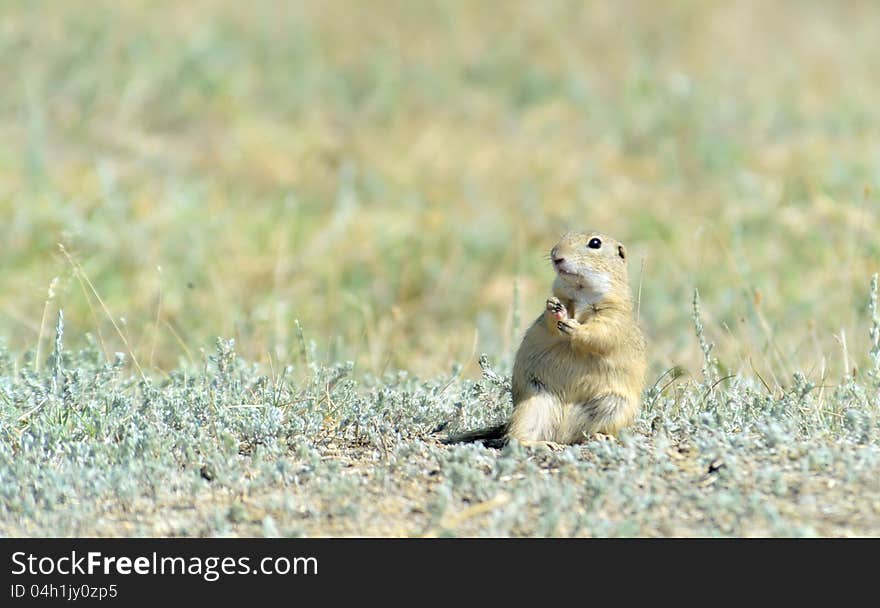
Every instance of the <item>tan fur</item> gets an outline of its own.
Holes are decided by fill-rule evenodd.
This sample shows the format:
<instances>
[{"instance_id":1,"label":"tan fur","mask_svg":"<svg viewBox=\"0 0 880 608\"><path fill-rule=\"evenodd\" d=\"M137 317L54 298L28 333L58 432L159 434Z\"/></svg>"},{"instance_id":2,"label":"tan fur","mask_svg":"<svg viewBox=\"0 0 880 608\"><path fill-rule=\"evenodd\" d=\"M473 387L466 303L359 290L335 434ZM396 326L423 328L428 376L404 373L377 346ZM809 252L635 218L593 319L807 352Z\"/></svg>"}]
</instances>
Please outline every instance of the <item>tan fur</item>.
<instances>
[{"instance_id":1,"label":"tan fur","mask_svg":"<svg viewBox=\"0 0 880 608\"><path fill-rule=\"evenodd\" d=\"M645 340L634 319L624 246L616 240L600 232L567 233L551 251L551 260L564 260L554 264L557 274L547 308L527 331L516 356L512 381L514 409L506 436L527 444L545 442L563 444L578 443L597 433L613 435L632 422L638 412L646 369ZM591 248L587 245L595 238L600 239L601 248Z\"/></svg>"}]
</instances>

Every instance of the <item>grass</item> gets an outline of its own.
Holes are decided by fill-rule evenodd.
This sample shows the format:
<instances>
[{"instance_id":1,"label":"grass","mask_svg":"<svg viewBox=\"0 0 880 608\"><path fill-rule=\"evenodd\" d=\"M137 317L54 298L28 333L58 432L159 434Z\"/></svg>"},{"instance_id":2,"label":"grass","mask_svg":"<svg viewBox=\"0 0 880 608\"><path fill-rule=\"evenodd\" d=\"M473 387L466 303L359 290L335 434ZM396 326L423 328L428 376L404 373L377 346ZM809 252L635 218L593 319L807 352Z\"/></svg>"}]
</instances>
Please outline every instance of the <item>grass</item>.
<instances>
[{"instance_id":1,"label":"grass","mask_svg":"<svg viewBox=\"0 0 880 608\"><path fill-rule=\"evenodd\" d=\"M0 272L0 534L199 535L251 534L876 535L880 529L880 487L877 480L880 349L875 274L880 272L878 185L880 14L872 3L584 3L504 3L450 3L250 3L210 2L4 2L0 8L0 214L4 247ZM628 243L640 322L651 345L649 383L640 417L620 442L592 443L557 454L438 446L431 432L443 423L458 430L500 420L510 408L505 382L521 332L542 307L551 279L544 255L562 229L598 227Z\"/></svg>"},{"instance_id":2,"label":"grass","mask_svg":"<svg viewBox=\"0 0 880 608\"><path fill-rule=\"evenodd\" d=\"M849 378L826 392L798 372L791 389L772 394L758 381L738 375L720 379L716 360L708 358L701 379L649 388L637 423L616 441L595 441L558 453L531 452L515 444L498 451L470 445L448 447L437 443L437 428L464 429L497 421L510 413L509 385L484 357L484 380L463 379L459 371L426 382L403 372L352 379L352 362L328 366L315 364L315 342L307 344L297 365L266 375L236 356L233 341L219 340L201 369L175 371L160 383L132 374L122 353L109 363L95 346L76 352L64 351L60 321L55 348L39 374L3 352L0 366L0 533L19 535L603 535L874 535L880 522L880 485L875 474L880 462L880 365L872 367L872 384ZM873 351L880 351L880 318L872 324ZM695 306L696 333L703 335L699 309ZM874 277L872 311L878 304Z\"/></svg>"}]
</instances>

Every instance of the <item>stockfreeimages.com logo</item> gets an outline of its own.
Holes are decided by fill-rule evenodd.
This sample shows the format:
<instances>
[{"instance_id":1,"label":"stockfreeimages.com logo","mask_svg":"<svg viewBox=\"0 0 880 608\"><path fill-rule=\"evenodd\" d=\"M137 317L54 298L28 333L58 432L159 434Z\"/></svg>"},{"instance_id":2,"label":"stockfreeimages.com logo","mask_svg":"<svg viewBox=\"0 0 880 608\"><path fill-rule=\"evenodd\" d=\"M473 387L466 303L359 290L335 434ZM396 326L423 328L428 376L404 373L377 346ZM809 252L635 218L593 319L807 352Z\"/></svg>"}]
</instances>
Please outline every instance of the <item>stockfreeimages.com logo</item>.
<instances>
[{"instance_id":1,"label":"stockfreeimages.com logo","mask_svg":"<svg viewBox=\"0 0 880 608\"><path fill-rule=\"evenodd\" d=\"M191 556L187 558L179 557L160 556L154 551L152 555L134 557L105 555L100 552L89 552L81 554L74 550L70 554L58 557L38 556L31 553L17 552L12 555L12 575L148 575L152 574L201 576L205 581L214 582L224 575L258 574L267 575L317 575L318 563L316 557L263 557L253 563L250 557Z\"/></svg>"}]
</instances>

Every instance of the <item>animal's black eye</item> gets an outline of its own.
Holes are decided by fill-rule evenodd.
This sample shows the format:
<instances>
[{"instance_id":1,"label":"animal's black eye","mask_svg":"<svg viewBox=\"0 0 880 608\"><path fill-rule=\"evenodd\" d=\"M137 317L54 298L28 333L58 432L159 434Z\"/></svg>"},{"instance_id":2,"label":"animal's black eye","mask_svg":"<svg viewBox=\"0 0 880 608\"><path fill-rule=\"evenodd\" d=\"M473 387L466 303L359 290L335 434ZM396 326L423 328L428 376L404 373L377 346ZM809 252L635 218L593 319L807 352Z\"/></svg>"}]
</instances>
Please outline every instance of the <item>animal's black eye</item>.
<instances>
[{"instance_id":1,"label":"animal's black eye","mask_svg":"<svg viewBox=\"0 0 880 608\"><path fill-rule=\"evenodd\" d=\"M602 243L600 239L594 237L588 242L588 246L589 248L598 249L601 247Z\"/></svg>"}]
</instances>

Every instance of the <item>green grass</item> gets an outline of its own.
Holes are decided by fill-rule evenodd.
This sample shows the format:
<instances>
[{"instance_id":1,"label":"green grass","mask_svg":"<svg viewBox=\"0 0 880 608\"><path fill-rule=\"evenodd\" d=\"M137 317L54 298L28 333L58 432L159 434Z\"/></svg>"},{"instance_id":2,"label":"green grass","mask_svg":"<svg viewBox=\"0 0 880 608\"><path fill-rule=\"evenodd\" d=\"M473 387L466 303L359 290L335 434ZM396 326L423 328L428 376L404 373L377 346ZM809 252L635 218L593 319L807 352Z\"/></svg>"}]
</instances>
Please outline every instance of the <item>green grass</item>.
<instances>
[{"instance_id":1,"label":"green grass","mask_svg":"<svg viewBox=\"0 0 880 608\"><path fill-rule=\"evenodd\" d=\"M6 344L0 380L0 534L878 534L880 491L877 481L880 339L867 285L880 268L880 146L880 9L871 3L557 2L291 2L198 2L5 2L0 5L0 337ZM462 429L502 419L510 406L504 387L480 376L481 353L504 378L524 328L541 309L553 278L544 257L561 230L597 227L628 243L631 279L650 350L649 386L640 418L620 443L593 443L555 455L437 446L430 432L445 420ZM61 338L52 330L61 310L65 321Z\"/></svg>"},{"instance_id":2,"label":"green grass","mask_svg":"<svg viewBox=\"0 0 880 608\"><path fill-rule=\"evenodd\" d=\"M484 380L464 380L458 370L429 382L411 378L404 372L353 379L351 362L328 367L315 363L315 343L306 344L296 364L267 376L237 357L232 341L219 340L201 369L178 370L160 383L129 373L123 354L108 363L96 348L65 352L61 333L43 371L35 373L4 352L0 363L0 533L15 535L700 535L875 535L880 524L880 485L875 474L880 461L880 329L875 276L872 303L873 364L870 383L848 379L826 391L796 372L791 389L774 393L759 382L742 376L722 377L715 358L708 356L699 379L650 387L637 422L617 441L594 441L556 453L527 451L515 443L499 451L472 445L446 447L438 443L438 429L459 430L502 420L510 413L509 385L484 357ZM696 331L707 353L711 351L695 306Z\"/></svg>"}]
</instances>

